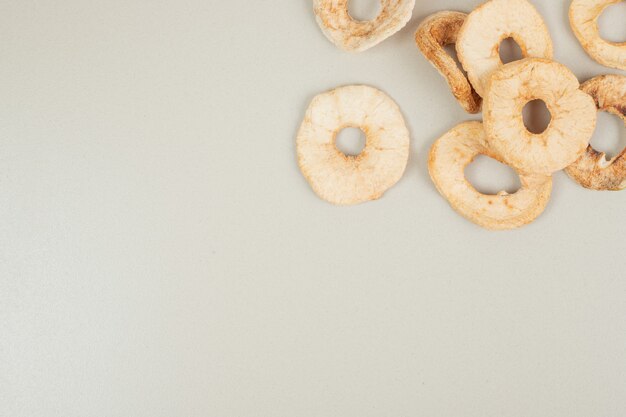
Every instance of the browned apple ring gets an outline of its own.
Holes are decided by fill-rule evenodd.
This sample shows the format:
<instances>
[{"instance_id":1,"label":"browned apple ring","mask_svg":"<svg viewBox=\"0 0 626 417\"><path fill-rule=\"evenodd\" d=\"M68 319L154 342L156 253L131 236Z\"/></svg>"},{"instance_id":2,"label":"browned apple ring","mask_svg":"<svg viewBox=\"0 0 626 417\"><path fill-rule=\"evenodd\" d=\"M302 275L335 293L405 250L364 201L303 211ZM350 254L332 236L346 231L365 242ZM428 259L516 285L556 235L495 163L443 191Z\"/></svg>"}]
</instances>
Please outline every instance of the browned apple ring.
<instances>
[{"instance_id":1,"label":"browned apple ring","mask_svg":"<svg viewBox=\"0 0 626 417\"><path fill-rule=\"evenodd\" d=\"M608 162L605 154L597 151L590 145L581 158L566 169L567 174L580 184L589 189L616 191L626 189L626 148ZM591 79L582 85L581 89L592 96L599 110L608 112L617 116L626 124L626 76L618 75L605 75Z\"/></svg>"},{"instance_id":2,"label":"browned apple ring","mask_svg":"<svg viewBox=\"0 0 626 417\"><path fill-rule=\"evenodd\" d=\"M463 13L451 11L443 11L432 15L425 19L419 26L415 35L416 44L423 54L447 81L454 96L466 111L473 114L480 112L482 100L474 90L469 81L449 54L445 51L444 46L456 43L458 34L468 15Z\"/></svg>"}]
</instances>

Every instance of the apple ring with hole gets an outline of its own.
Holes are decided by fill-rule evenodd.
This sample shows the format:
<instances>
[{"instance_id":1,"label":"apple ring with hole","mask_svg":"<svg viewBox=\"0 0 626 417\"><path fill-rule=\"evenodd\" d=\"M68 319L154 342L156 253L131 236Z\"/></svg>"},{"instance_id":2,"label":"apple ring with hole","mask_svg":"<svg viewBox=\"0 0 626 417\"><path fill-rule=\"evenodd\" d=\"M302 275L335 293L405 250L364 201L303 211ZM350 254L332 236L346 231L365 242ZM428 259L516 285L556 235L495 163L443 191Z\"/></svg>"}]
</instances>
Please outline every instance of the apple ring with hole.
<instances>
[{"instance_id":1,"label":"apple ring with hole","mask_svg":"<svg viewBox=\"0 0 626 417\"><path fill-rule=\"evenodd\" d=\"M601 64L608 67L626 70L626 42L611 42L602 38L599 32L598 19L606 8L619 3L624 0L573 0L570 6L569 17L571 26L575 35L589 56Z\"/></svg>"},{"instance_id":2,"label":"apple ring with hole","mask_svg":"<svg viewBox=\"0 0 626 417\"><path fill-rule=\"evenodd\" d=\"M467 78L450 55L445 51L444 46L455 44L457 40L458 34L467 17L465 13L450 11L443 11L427 17L419 26L415 35L415 43L426 58L439 72L447 81L454 96L464 109L469 113L474 114L480 112L482 100L475 91Z\"/></svg>"},{"instance_id":3,"label":"apple ring with hole","mask_svg":"<svg viewBox=\"0 0 626 417\"><path fill-rule=\"evenodd\" d=\"M520 171L548 175L565 168L575 162L584 153L595 130L597 115L596 107L592 98L586 93L579 89L580 85L575 75L564 65L550 60L534 58L529 58L504 65L494 72L489 82L483 105L484 125L490 147L501 156L505 163ZM531 133L526 127L523 118L523 107L532 100L541 100L546 104L551 116L550 125L540 134Z\"/></svg>"},{"instance_id":4,"label":"apple ring with hole","mask_svg":"<svg viewBox=\"0 0 626 417\"><path fill-rule=\"evenodd\" d=\"M488 195L478 192L465 177L465 169L479 155L484 155L503 162L488 146L482 123L473 121L460 124L439 138L431 148L428 167L430 175L438 191L449 203L454 210L477 225L490 230L508 230L521 227L532 222L543 213L549 201L552 188L552 176L519 173L522 186L514 195L503 192L496 195Z\"/></svg>"},{"instance_id":5,"label":"apple ring with hole","mask_svg":"<svg viewBox=\"0 0 626 417\"><path fill-rule=\"evenodd\" d=\"M626 148L622 150L620 154L610 160L606 160L606 154L597 151L590 145L580 159L566 169L566 173L577 182L586 188L596 190L617 191L626 189ZM583 84L581 89L589 94L594 100L598 110L607 112L615 115L621 119L626 127L626 76L618 75L604 75L592 79Z\"/></svg>"},{"instance_id":6,"label":"apple ring with hole","mask_svg":"<svg viewBox=\"0 0 626 417\"><path fill-rule=\"evenodd\" d=\"M317 22L325 36L334 44L345 51L358 52L364 51L380 43L400 30L409 22L416 0L380 0L381 10L378 16L370 21L359 21L350 16L348 9L348 0L313 0L315 13Z\"/></svg>"},{"instance_id":7,"label":"apple ring with hole","mask_svg":"<svg viewBox=\"0 0 626 417\"><path fill-rule=\"evenodd\" d=\"M500 45L506 38L512 38L520 47L523 57L535 57L553 59L553 47L551 37L545 22L534 6L526 0L492 0L483 4L469 14L465 23L459 33L456 46L458 57L468 75L470 82L478 94L484 98L487 83L492 72L503 64L499 54Z\"/></svg>"},{"instance_id":8,"label":"apple ring with hole","mask_svg":"<svg viewBox=\"0 0 626 417\"><path fill-rule=\"evenodd\" d=\"M341 87L319 95L312 100L298 133L296 143L298 164L304 176L319 197L335 205L352 205L378 199L401 179L408 163L410 136L405 121L397 104L386 94L372 87L362 85ZM336 137L338 132L347 127L359 128L365 133L366 139L365 147L360 154L354 156L345 154L336 147Z\"/></svg>"}]
</instances>

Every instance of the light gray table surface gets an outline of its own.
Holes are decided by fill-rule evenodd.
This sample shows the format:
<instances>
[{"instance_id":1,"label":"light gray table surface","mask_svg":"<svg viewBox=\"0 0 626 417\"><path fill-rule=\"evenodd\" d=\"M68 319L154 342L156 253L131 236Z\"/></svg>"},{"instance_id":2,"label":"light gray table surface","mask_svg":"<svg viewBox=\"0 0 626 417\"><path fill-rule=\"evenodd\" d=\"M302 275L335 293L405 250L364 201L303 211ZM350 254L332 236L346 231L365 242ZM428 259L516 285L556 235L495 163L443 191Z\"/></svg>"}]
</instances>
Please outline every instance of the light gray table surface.
<instances>
[{"instance_id":1,"label":"light gray table surface","mask_svg":"<svg viewBox=\"0 0 626 417\"><path fill-rule=\"evenodd\" d=\"M499 233L485 231L458 216L438 194L427 173L428 150L435 139L462 121L481 118L463 113L440 76L416 49L412 36L421 19L440 9L472 10L480 1L418 1L411 21L402 32L363 54L342 53L324 38L314 19L311 0L256 0L247 2L202 0L1 0L0 11L0 417L66 416L353 417L382 416L619 417L626 411L626 193L591 193L557 172L549 208L535 223L518 231ZM333 87L356 83L370 84L388 93L400 105L411 133L411 156L405 176L381 200L349 208L335 208L316 197L299 171L295 156L295 135L311 97ZM583 80L601 73L625 73L601 67L586 55L572 33L567 20L567 0L533 0L550 28L557 58ZM471 179L482 190L510 186L514 175L483 159L471 169ZM601 114L594 143L613 152L626 145L626 132L616 117ZM602 21L606 36L625 39L626 3L622 2Z\"/></svg>"}]
</instances>

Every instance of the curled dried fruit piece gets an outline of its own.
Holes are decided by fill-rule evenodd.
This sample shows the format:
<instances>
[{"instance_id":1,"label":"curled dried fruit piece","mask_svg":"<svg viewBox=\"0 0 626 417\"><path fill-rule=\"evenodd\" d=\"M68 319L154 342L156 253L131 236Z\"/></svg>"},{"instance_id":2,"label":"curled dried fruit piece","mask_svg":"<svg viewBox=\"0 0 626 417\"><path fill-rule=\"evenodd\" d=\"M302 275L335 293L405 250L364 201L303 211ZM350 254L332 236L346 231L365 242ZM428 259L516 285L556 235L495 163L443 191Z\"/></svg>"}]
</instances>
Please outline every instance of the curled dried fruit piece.
<instances>
[{"instance_id":1,"label":"curled dried fruit piece","mask_svg":"<svg viewBox=\"0 0 626 417\"><path fill-rule=\"evenodd\" d=\"M487 87L487 93L484 99L484 123L490 147L508 164L521 171L549 175L570 165L580 157L587 147L595 129L597 114L593 99L586 93L580 90L577 78L565 66L553 61L534 58L526 58L503 66L494 72ZM524 123L522 111L525 105L534 100L543 100L551 114L551 121L546 130L539 134L534 134L527 130Z\"/></svg>"},{"instance_id":2,"label":"curled dried fruit piece","mask_svg":"<svg viewBox=\"0 0 626 417\"><path fill-rule=\"evenodd\" d=\"M297 137L297 152L299 167L313 189L322 199L337 205L352 205L380 198L384 192L397 183L404 173L408 161L409 151L409 133L398 105L386 94L374 88L366 86L345 86L319 95L314 98L307 111ZM347 127L359 128L366 134L366 146L359 155L349 156L337 149L335 141L337 133Z\"/></svg>"},{"instance_id":3,"label":"curled dried fruit piece","mask_svg":"<svg viewBox=\"0 0 626 417\"><path fill-rule=\"evenodd\" d=\"M604 40L600 35L597 21L601 14L608 6L619 3L624 0L574 0L571 4L569 13L570 23L573 30L580 43L589 55L595 60L601 64L610 67L626 70L626 42L617 43Z\"/></svg>"},{"instance_id":4,"label":"curled dried fruit piece","mask_svg":"<svg viewBox=\"0 0 626 417\"><path fill-rule=\"evenodd\" d=\"M457 51L459 59L467 73L470 81L478 94L484 98L486 85L492 72L502 65L499 53L500 44L507 38L511 38L520 46L523 57L553 58L553 48L550 34L542 18L533 5L526 0L492 0L483 4L470 13L458 36Z\"/></svg>"},{"instance_id":5,"label":"curled dried fruit piece","mask_svg":"<svg viewBox=\"0 0 626 417\"><path fill-rule=\"evenodd\" d=\"M485 140L485 133L481 122L466 122L456 127L437 140L430 151L429 162L430 175L438 190L457 212L476 224L488 229L497 230L504 230L517 228L532 222L543 212L550 198L552 187L551 176L519 174L522 186L515 194L500 193L496 195L486 195L478 192L465 178L465 168L479 155L485 155L503 162L500 158L490 150Z\"/></svg>"},{"instance_id":6,"label":"curled dried fruit piece","mask_svg":"<svg viewBox=\"0 0 626 417\"><path fill-rule=\"evenodd\" d=\"M453 94L466 111L473 114L480 111L482 100L474 90L469 81L449 54L445 51L444 46L456 43L459 31L466 19L467 15L463 13L451 11L443 11L430 16L423 21L418 28L415 37L416 44L424 55L447 81Z\"/></svg>"},{"instance_id":7,"label":"curled dried fruit piece","mask_svg":"<svg viewBox=\"0 0 626 417\"><path fill-rule=\"evenodd\" d=\"M616 191L626 189L626 149L608 162L604 153L598 152L589 145L585 154L577 161L566 169L567 174L580 184L589 189ZM621 118L626 127L626 76L614 75L607 75L594 78L583 84L581 88L594 99L598 109L614 114Z\"/></svg>"},{"instance_id":8,"label":"curled dried fruit piece","mask_svg":"<svg viewBox=\"0 0 626 417\"><path fill-rule=\"evenodd\" d=\"M348 0L314 0L314 9L317 21L323 32L330 41L343 50L359 52L371 48L402 29L410 19L416 0L381 0L381 13L372 21L359 21L352 18L348 11Z\"/></svg>"}]
</instances>

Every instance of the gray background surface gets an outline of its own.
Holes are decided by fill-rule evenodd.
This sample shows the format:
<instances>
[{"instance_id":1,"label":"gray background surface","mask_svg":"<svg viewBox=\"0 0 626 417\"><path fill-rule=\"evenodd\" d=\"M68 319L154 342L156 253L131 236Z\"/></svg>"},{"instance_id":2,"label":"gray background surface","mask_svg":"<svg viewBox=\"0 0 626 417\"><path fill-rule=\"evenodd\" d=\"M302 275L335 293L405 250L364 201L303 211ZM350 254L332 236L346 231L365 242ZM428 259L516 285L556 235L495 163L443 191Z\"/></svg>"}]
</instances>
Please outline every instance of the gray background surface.
<instances>
[{"instance_id":1,"label":"gray background surface","mask_svg":"<svg viewBox=\"0 0 626 417\"><path fill-rule=\"evenodd\" d=\"M480 1L418 1L412 21L402 32L370 51L357 55L340 52L325 39L314 21L311 0L258 0L246 2L208 0L1 0L0 11L0 416L63 416L360 417L373 416L554 417L623 416L626 409L626 359L625 194L587 192L559 172L548 210L537 222L517 232L493 233L480 229L454 213L435 190L427 174L427 151L435 139L459 122L470 119L455 102L443 80L415 48L412 36L420 20L436 10L472 10ZM311 97L322 91L353 82L381 87L399 103L412 133L411 159L405 177L379 201L349 208L336 208L316 198L297 168L294 145L296 131ZM552 31L557 60L569 65L581 80L612 71L590 61L572 35L567 19L567 1L534 0ZM505 171L484 161L483 169L473 167L472 178L479 187L498 189L514 180ZM623 126L614 118L601 116L597 141L615 150L626 143ZM625 2L605 22L609 35L624 39Z\"/></svg>"}]
</instances>

